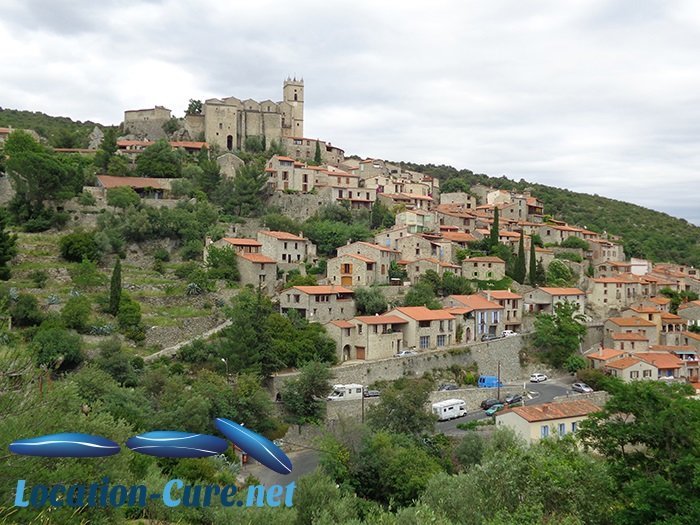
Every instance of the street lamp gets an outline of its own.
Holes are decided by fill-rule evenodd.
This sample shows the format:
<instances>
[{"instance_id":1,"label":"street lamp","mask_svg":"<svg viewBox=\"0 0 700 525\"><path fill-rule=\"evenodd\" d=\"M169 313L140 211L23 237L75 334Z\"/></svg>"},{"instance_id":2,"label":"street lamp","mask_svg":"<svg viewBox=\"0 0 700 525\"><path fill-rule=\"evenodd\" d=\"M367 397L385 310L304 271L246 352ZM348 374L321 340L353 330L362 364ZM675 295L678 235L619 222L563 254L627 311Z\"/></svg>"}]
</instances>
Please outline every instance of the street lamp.
<instances>
[{"instance_id":1,"label":"street lamp","mask_svg":"<svg viewBox=\"0 0 700 525\"><path fill-rule=\"evenodd\" d=\"M225 364L226 370L226 375L228 378L229 372L228 365L228 361L224 358L222 356L221 361Z\"/></svg>"}]
</instances>

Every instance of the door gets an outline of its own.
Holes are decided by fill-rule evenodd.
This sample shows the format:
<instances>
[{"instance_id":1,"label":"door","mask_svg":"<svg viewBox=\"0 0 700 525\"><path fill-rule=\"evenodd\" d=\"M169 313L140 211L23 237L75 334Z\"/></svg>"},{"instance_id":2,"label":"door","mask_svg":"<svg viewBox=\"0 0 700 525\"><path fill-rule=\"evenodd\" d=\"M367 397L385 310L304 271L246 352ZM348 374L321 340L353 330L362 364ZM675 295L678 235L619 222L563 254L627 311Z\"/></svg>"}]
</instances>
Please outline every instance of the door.
<instances>
[{"instance_id":1,"label":"door","mask_svg":"<svg viewBox=\"0 0 700 525\"><path fill-rule=\"evenodd\" d=\"M341 285L344 286L352 286L352 277L351 275L347 275L345 276L341 276Z\"/></svg>"},{"instance_id":2,"label":"door","mask_svg":"<svg viewBox=\"0 0 700 525\"><path fill-rule=\"evenodd\" d=\"M361 347L357 346L355 347L356 355L356 359L360 360L364 360L366 359L365 354L365 347Z\"/></svg>"}]
</instances>

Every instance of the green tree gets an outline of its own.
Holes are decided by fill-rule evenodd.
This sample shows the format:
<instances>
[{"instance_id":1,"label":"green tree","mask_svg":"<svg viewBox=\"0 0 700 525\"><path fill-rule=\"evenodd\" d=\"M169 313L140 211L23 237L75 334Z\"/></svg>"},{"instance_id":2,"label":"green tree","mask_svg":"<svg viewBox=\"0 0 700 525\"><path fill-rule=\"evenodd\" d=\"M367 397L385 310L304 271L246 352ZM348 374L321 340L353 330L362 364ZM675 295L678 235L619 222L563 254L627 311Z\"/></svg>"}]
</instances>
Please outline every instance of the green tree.
<instances>
[{"instance_id":1,"label":"green tree","mask_svg":"<svg viewBox=\"0 0 700 525\"><path fill-rule=\"evenodd\" d=\"M578 371L587 367L587 363L586 359L582 356L578 354L572 354L565 360L564 366L567 371L572 374L576 374Z\"/></svg>"},{"instance_id":2,"label":"green tree","mask_svg":"<svg viewBox=\"0 0 700 525\"><path fill-rule=\"evenodd\" d=\"M159 140L152 145L147 147L136 159L136 174L141 177L170 178L176 178L180 176L181 170L181 162L178 153L174 151L168 142L164 140Z\"/></svg>"},{"instance_id":3,"label":"green tree","mask_svg":"<svg viewBox=\"0 0 700 525\"><path fill-rule=\"evenodd\" d=\"M547 280L546 271L542 259L540 258L537 263L535 275L535 280L534 285L537 286L544 285Z\"/></svg>"},{"instance_id":4,"label":"green tree","mask_svg":"<svg viewBox=\"0 0 700 525\"><path fill-rule=\"evenodd\" d=\"M577 351L586 332L586 326L583 321L583 316L578 313L577 304L572 302L562 301L555 305L553 314L540 313L535 320L535 331L533 341L536 347L544 352L546 360L553 366L557 368L562 367L569 357Z\"/></svg>"},{"instance_id":5,"label":"green tree","mask_svg":"<svg viewBox=\"0 0 700 525\"><path fill-rule=\"evenodd\" d=\"M389 228L395 224L395 216L390 209L378 200L377 199L372 206L370 214L370 226L371 230Z\"/></svg>"},{"instance_id":6,"label":"green tree","mask_svg":"<svg viewBox=\"0 0 700 525\"><path fill-rule=\"evenodd\" d=\"M234 213L240 216L247 216L253 214L258 213L262 206L262 198L266 182L263 168L257 163L247 164L238 169L233 184L233 194L229 202L225 205L225 209Z\"/></svg>"},{"instance_id":7,"label":"green tree","mask_svg":"<svg viewBox=\"0 0 700 525\"><path fill-rule=\"evenodd\" d=\"M531 237L530 245L529 262L528 283L532 286L537 286L537 265L535 245Z\"/></svg>"},{"instance_id":8,"label":"green tree","mask_svg":"<svg viewBox=\"0 0 700 525\"><path fill-rule=\"evenodd\" d=\"M80 263L69 269L69 273L73 283L76 287L81 289L99 286L105 284L106 279L104 275L100 272L95 263L87 259L83 259Z\"/></svg>"},{"instance_id":9,"label":"green tree","mask_svg":"<svg viewBox=\"0 0 700 525\"><path fill-rule=\"evenodd\" d=\"M95 165L104 172L108 171L110 164L116 153L117 149L117 134L114 128L108 127L110 128L105 128L102 141L94 159Z\"/></svg>"},{"instance_id":10,"label":"green tree","mask_svg":"<svg viewBox=\"0 0 700 525\"><path fill-rule=\"evenodd\" d=\"M456 177L452 177L443 182L440 189L441 193L452 193L456 192L469 193L470 191L470 185L465 179Z\"/></svg>"},{"instance_id":11,"label":"green tree","mask_svg":"<svg viewBox=\"0 0 700 525\"><path fill-rule=\"evenodd\" d=\"M61 318L64 324L67 328L74 329L80 332L84 331L87 327L91 312L91 304L89 298L82 296L76 296L70 298L66 303L61 311Z\"/></svg>"},{"instance_id":12,"label":"green tree","mask_svg":"<svg viewBox=\"0 0 700 525\"><path fill-rule=\"evenodd\" d=\"M305 424L320 422L325 415L326 407L326 396L332 391L330 382L332 375L330 369L326 364L318 362L309 362L301 368L299 376L285 383L281 392L283 408L290 422L301 426Z\"/></svg>"},{"instance_id":13,"label":"green tree","mask_svg":"<svg viewBox=\"0 0 700 525\"><path fill-rule=\"evenodd\" d=\"M107 170L108 175L115 176L124 177L129 175L131 168L129 163L123 156L119 155L115 155L110 158Z\"/></svg>"},{"instance_id":14,"label":"green tree","mask_svg":"<svg viewBox=\"0 0 700 525\"><path fill-rule=\"evenodd\" d=\"M471 468L472 466L480 464L484 454L485 446L484 438L478 433L474 431L469 431L462 439L455 449L455 457L461 466L465 469Z\"/></svg>"},{"instance_id":15,"label":"green tree","mask_svg":"<svg viewBox=\"0 0 700 525\"><path fill-rule=\"evenodd\" d=\"M656 381L634 381L630 383L619 383L602 411L591 415L581 426L579 435L583 443L606 458L606 464L616 482L620 502L615 507L615 523L645 523L656 524L667 523L688 524L697 523L700 518L700 502L698 498L698 470L700 463L700 402L689 397L693 388L683 384L668 384Z\"/></svg>"},{"instance_id":16,"label":"green tree","mask_svg":"<svg viewBox=\"0 0 700 525\"><path fill-rule=\"evenodd\" d=\"M108 313L115 316L117 315L121 301L122 290L121 271L121 263L119 258L117 258L112 274L110 282L110 293L109 298Z\"/></svg>"},{"instance_id":17,"label":"green tree","mask_svg":"<svg viewBox=\"0 0 700 525\"><path fill-rule=\"evenodd\" d=\"M380 401L369 409L367 419L370 428L377 430L385 430L389 432L412 435L423 435L432 431L436 419L434 415L428 412L425 407L428 403L432 384L426 380L417 380L402 378L383 390Z\"/></svg>"},{"instance_id":18,"label":"green tree","mask_svg":"<svg viewBox=\"0 0 700 525\"><path fill-rule=\"evenodd\" d=\"M9 263L17 254L17 249L16 245L17 241L17 236L7 231L8 218L7 213L4 209L0 208L0 280L7 281L11 275Z\"/></svg>"},{"instance_id":19,"label":"green tree","mask_svg":"<svg viewBox=\"0 0 700 525\"><path fill-rule=\"evenodd\" d=\"M34 355L37 365L44 365L50 368L72 369L83 361L82 344L81 338L74 332L68 331L57 319L46 319L39 327L30 345L30 349Z\"/></svg>"},{"instance_id":20,"label":"green tree","mask_svg":"<svg viewBox=\"0 0 700 525\"><path fill-rule=\"evenodd\" d=\"M515 263L515 270L513 278L520 284L524 284L526 276L526 263L524 245L524 232L521 230L517 257Z\"/></svg>"},{"instance_id":21,"label":"green tree","mask_svg":"<svg viewBox=\"0 0 700 525\"><path fill-rule=\"evenodd\" d=\"M388 274L389 280L398 280L401 282L405 282L408 278L407 272L405 268L397 263L396 261L391 261L389 267Z\"/></svg>"},{"instance_id":22,"label":"green tree","mask_svg":"<svg viewBox=\"0 0 700 525\"><path fill-rule=\"evenodd\" d=\"M321 151L320 146L320 142L316 139L316 144L314 158L314 164L318 166L321 165L322 161Z\"/></svg>"},{"instance_id":23,"label":"green tree","mask_svg":"<svg viewBox=\"0 0 700 525\"><path fill-rule=\"evenodd\" d=\"M547 271L547 284L551 286L560 287L565 287L573 285L575 282L575 275L567 265L563 262L561 260L555 259L550 264Z\"/></svg>"},{"instance_id":24,"label":"green tree","mask_svg":"<svg viewBox=\"0 0 700 525\"><path fill-rule=\"evenodd\" d=\"M126 209L131 206L135 207L140 204L140 198L137 192L133 188L126 186L110 188L107 191L107 204L116 208Z\"/></svg>"},{"instance_id":25,"label":"green tree","mask_svg":"<svg viewBox=\"0 0 700 525\"><path fill-rule=\"evenodd\" d=\"M418 280L420 281L410 287L404 299L404 306L425 306L431 309L440 309L442 306L437 299L432 285L424 280Z\"/></svg>"},{"instance_id":26,"label":"green tree","mask_svg":"<svg viewBox=\"0 0 700 525\"><path fill-rule=\"evenodd\" d=\"M491 226L489 242L491 247L494 247L499 244L499 235L500 231L499 218L499 209L496 205L494 208L494 214L492 226Z\"/></svg>"},{"instance_id":27,"label":"green tree","mask_svg":"<svg viewBox=\"0 0 700 525\"><path fill-rule=\"evenodd\" d=\"M240 277L238 270L236 253L230 248L218 248L215 246L210 246L208 250L206 264L208 268L208 274L213 279L221 279L233 283L238 281Z\"/></svg>"},{"instance_id":28,"label":"green tree","mask_svg":"<svg viewBox=\"0 0 700 525\"><path fill-rule=\"evenodd\" d=\"M567 248L572 248L576 249L589 250L589 244L584 240L580 238L571 236L564 240L561 244L562 247Z\"/></svg>"},{"instance_id":29,"label":"green tree","mask_svg":"<svg viewBox=\"0 0 700 525\"><path fill-rule=\"evenodd\" d=\"M354 298L357 313L360 315L373 315L380 314L386 311L388 307L387 300L379 287L374 286L369 288L359 288L355 289Z\"/></svg>"},{"instance_id":30,"label":"green tree","mask_svg":"<svg viewBox=\"0 0 700 525\"><path fill-rule=\"evenodd\" d=\"M35 296L23 293L20 293L16 300L12 302L9 311L13 325L18 327L27 326L34 326L40 324L44 317L39 308L38 301Z\"/></svg>"},{"instance_id":31,"label":"green tree","mask_svg":"<svg viewBox=\"0 0 700 525\"><path fill-rule=\"evenodd\" d=\"M198 115L202 114L203 109L203 105L201 100L194 99L190 99L188 106L185 112L186 115Z\"/></svg>"}]
</instances>

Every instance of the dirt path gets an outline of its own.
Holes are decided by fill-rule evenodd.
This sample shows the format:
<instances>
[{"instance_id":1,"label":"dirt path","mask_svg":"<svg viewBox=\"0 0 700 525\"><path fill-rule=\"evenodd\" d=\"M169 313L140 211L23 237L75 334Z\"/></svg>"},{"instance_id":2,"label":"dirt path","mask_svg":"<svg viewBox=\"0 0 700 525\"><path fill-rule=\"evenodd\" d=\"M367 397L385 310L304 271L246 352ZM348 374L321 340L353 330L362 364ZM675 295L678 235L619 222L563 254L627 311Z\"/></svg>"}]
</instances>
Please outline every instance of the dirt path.
<instances>
[{"instance_id":1,"label":"dirt path","mask_svg":"<svg viewBox=\"0 0 700 525\"><path fill-rule=\"evenodd\" d=\"M148 362L156 360L161 357L170 357L176 354L179 349L199 339L206 339L219 332L231 325L231 321L228 320L201 334L172 346L159 351L145 357L143 361Z\"/></svg>"}]
</instances>

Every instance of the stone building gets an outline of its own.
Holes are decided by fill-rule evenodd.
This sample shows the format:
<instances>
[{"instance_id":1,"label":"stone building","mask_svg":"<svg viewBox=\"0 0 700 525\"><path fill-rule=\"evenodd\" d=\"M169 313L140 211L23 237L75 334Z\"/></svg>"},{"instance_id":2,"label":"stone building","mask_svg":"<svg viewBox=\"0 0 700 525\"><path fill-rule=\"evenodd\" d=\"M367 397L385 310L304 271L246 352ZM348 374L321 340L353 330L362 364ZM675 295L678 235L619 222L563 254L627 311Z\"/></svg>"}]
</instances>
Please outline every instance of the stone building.
<instances>
[{"instance_id":1,"label":"stone building","mask_svg":"<svg viewBox=\"0 0 700 525\"><path fill-rule=\"evenodd\" d=\"M524 302L526 311L534 313L543 313L552 314L556 305L561 302L569 302L577 305L577 314L584 314L586 303L586 293L577 288L545 287L540 287L529 292L524 295Z\"/></svg>"},{"instance_id":2,"label":"stone building","mask_svg":"<svg viewBox=\"0 0 700 525\"><path fill-rule=\"evenodd\" d=\"M501 280L505 275L505 261L495 256L485 256L483 257L474 257L464 259L462 263L462 274L466 279L481 280Z\"/></svg>"},{"instance_id":3,"label":"stone building","mask_svg":"<svg viewBox=\"0 0 700 525\"><path fill-rule=\"evenodd\" d=\"M372 360L390 357L402 350L403 329L409 322L398 315L359 316L348 320L334 320L326 325L327 334L336 341L338 351L339 361L343 362L349 360Z\"/></svg>"},{"instance_id":4,"label":"stone building","mask_svg":"<svg viewBox=\"0 0 700 525\"><path fill-rule=\"evenodd\" d=\"M316 258L316 247L310 240L299 235L295 235L288 232L263 230L258 232L257 236L258 240L262 245L260 252L271 258L286 269L304 262L314 262Z\"/></svg>"},{"instance_id":5,"label":"stone building","mask_svg":"<svg viewBox=\"0 0 700 525\"><path fill-rule=\"evenodd\" d=\"M407 323L403 329L403 347L419 350L424 350L446 348L454 343L456 323L455 317L446 310L431 310L423 306L414 307L400 307L390 311L386 314L404 319Z\"/></svg>"},{"instance_id":6,"label":"stone building","mask_svg":"<svg viewBox=\"0 0 700 525\"><path fill-rule=\"evenodd\" d=\"M255 239L243 238L235 238L227 237L214 242L209 238L205 238L204 262L207 263L209 248L212 246L231 249L237 254L236 262L240 277L240 283L245 286L250 285L260 289L268 295L273 295L277 279L277 264L275 260L260 253L263 244Z\"/></svg>"},{"instance_id":7,"label":"stone building","mask_svg":"<svg viewBox=\"0 0 700 525\"><path fill-rule=\"evenodd\" d=\"M355 316L355 305L353 299L353 291L344 287L330 285L332 286L295 286L283 291L280 295L280 307L283 314L293 310L297 311L301 317L313 322L326 323L332 320L346 320Z\"/></svg>"}]
</instances>

